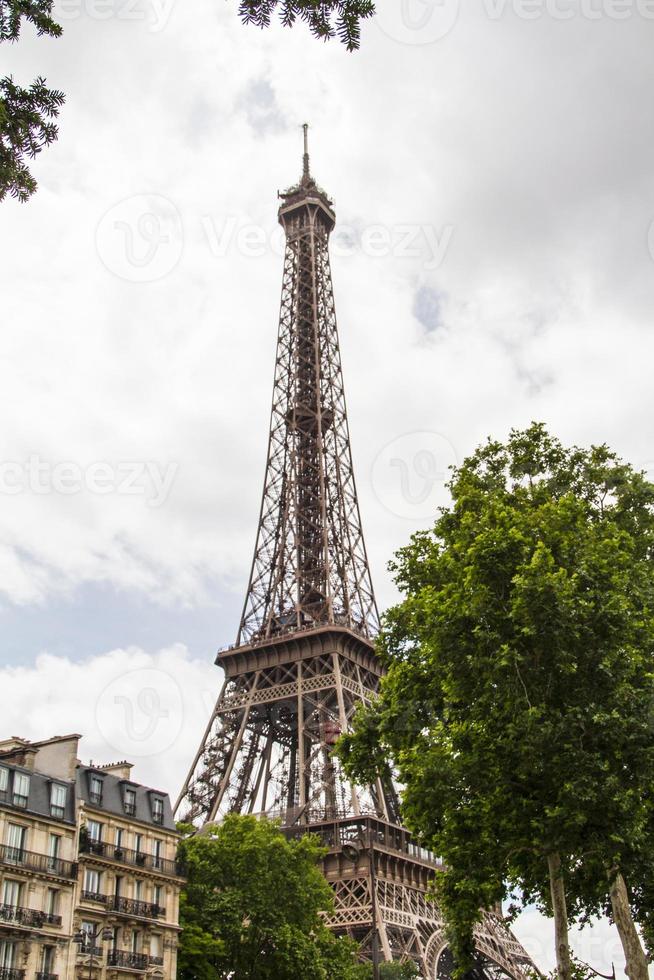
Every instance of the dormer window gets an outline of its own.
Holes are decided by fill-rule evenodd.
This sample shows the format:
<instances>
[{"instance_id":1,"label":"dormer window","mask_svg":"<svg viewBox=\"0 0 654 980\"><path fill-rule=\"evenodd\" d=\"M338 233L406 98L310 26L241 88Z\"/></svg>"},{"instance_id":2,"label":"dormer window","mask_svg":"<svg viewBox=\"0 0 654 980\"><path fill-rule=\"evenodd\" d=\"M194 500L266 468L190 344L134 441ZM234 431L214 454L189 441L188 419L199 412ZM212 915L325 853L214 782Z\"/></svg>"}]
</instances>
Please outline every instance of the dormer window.
<instances>
[{"instance_id":1,"label":"dormer window","mask_svg":"<svg viewBox=\"0 0 654 980\"><path fill-rule=\"evenodd\" d=\"M28 804L30 780L26 774L14 772L12 803L16 806L26 808Z\"/></svg>"},{"instance_id":2,"label":"dormer window","mask_svg":"<svg viewBox=\"0 0 654 980\"><path fill-rule=\"evenodd\" d=\"M89 782L89 802L96 805L102 805L103 785L103 781L101 777L91 774Z\"/></svg>"},{"instance_id":3,"label":"dormer window","mask_svg":"<svg viewBox=\"0 0 654 980\"><path fill-rule=\"evenodd\" d=\"M152 797L152 818L154 823L162 824L164 815L163 799L158 797Z\"/></svg>"},{"instance_id":4,"label":"dormer window","mask_svg":"<svg viewBox=\"0 0 654 980\"><path fill-rule=\"evenodd\" d=\"M63 819L65 815L66 799L66 787L60 784L52 783L50 789L50 810L51 816L58 818Z\"/></svg>"},{"instance_id":5,"label":"dormer window","mask_svg":"<svg viewBox=\"0 0 654 980\"><path fill-rule=\"evenodd\" d=\"M127 815L135 816L136 810L136 791L129 787L124 788L124 810Z\"/></svg>"}]
</instances>

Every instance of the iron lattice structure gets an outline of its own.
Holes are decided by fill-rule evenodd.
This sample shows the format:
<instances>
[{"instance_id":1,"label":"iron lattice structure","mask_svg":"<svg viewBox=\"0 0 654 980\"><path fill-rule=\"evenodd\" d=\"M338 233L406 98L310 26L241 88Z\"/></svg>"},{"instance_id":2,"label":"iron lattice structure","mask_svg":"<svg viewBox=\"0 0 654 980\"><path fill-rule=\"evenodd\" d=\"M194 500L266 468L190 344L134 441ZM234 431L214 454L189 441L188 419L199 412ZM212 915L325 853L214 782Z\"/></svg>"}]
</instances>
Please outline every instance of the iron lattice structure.
<instances>
[{"instance_id":1,"label":"iron lattice structure","mask_svg":"<svg viewBox=\"0 0 654 980\"><path fill-rule=\"evenodd\" d=\"M415 845L401 824L397 794L390 777L364 787L349 782L332 750L339 735L350 727L356 706L375 697L383 671L372 642L378 621L361 525L352 464L328 252L329 237L335 221L332 203L310 175L305 129L305 154L301 181L283 194L278 218L287 234L269 447L261 513L251 575L236 645L217 655L226 679L175 809L180 819L200 826L233 812L257 814L279 819L287 836L316 832L329 849L323 869L336 894L332 928L357 938L370 961L413 959L428 980L449 975L450 967L441 912L425 895L438 861ZM522 980L533 964L497 914L488 912L478 930L479 979L502 975Z\"/></svg>"},{"instance_id":2,"label":"iron lattice structure","mask_svg":"<svg viewBox=\"0 0 654 980\"><path fill-rule=\"evenodd\" d=\"M378 624L355 487L342 376L328 248L328 239L335 222L331 201L311 179L306 151L301 183L284 194L279 216L286 238L280 319L266 475L257 540L248 590L237 643L260 641L290 631L328 623L345 625L370 638Z\"/></svg>"}]
</instances>

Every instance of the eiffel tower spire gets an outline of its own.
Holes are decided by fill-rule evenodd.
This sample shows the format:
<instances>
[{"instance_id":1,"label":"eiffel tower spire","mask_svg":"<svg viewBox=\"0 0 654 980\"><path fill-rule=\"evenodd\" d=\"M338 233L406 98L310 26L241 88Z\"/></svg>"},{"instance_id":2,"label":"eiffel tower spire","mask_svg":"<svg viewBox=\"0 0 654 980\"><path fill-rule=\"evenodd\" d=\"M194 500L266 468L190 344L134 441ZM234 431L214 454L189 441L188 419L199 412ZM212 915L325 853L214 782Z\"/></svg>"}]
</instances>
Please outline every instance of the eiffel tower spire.
<instances>
[{"instance_id":1,"label":"eiffel tower spire","mask_svg":"<svg viewBox=\"0 0 654 980\"><path fill-rule=\"evenodd\" d=\"M376 632L378 619L364 542L353 471L328 250L329 237L335 222L331 201L310 175L307 128L304 124L303 172L299 183L280 195L282 200L278 216L286 236L281 305L267 466L255 553L237 643L253 642L320 625L341 624L369 638Z\"/></svg>"},{"instance_id":2,"label":"eiffel tower spire","mask_svg":"<svg viewBox=\"0 0 654 980\"><path fill-rule=\"evenodd\" d=\"M448 978L452 968L441 912L426 896L438 861L416 845L401 822L397 795L390 774L365 787L350 783L332 750L340 734L349 728L358 705L376 697L383 671L373 643L378 620L362 532L352 464L327 243L335 222L332 202L310 174L306 127L301 181L280 195L279 218L286 236L280 319L266 473L254 558L236 645L219 653L216 662L224 669L225 681L175 808L179 819L201 826L235 812L277 818L287 836L317 833L328 850L322 868L335 893L331 927L356 939L376 978L380 961L414 960L426 980ZM496 913L486 913L476 932L478 963L473 980L495 980L499 975L525 980L534 966Z\"/></svg>"}]
</instances>

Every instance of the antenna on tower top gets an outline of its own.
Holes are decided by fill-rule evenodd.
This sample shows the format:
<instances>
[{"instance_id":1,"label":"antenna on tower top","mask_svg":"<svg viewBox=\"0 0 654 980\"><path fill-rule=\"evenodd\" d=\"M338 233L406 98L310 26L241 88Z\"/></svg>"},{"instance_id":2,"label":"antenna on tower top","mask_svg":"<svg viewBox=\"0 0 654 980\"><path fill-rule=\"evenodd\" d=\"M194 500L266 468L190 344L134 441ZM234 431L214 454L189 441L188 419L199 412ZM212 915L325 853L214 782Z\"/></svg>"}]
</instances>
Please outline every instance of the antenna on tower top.
<instances>
[{"instance_id":1,"label":"antenna on tower top","mask_svg":"<svg viewBox=\"0 0 654 980\"><path fill-rule=\"evenodd\" d=\"M304 123L302 127L303 128L304 140L303 169L303 178L307 178L310 176L309 167L308 137L308 130L309 126L308 123Z\"/></svg>"}]
</instances>

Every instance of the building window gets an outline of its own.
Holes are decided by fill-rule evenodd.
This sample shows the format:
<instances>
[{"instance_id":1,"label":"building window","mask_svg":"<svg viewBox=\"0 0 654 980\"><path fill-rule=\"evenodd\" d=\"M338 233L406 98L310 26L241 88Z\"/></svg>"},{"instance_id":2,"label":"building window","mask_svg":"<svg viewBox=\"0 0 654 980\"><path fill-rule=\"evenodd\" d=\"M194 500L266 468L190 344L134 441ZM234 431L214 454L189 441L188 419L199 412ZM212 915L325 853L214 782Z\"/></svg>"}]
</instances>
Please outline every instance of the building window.
<instances>
[{"instance_id":1,"label":"building window","mask_svg":"<svg viewBox=\"0 0 654 980\"><path fill-rule=\"evenodd\" d=\"M151 934L150 939L150 957L155 962L161 962L162 949L161 938L158 934Z\"/></svg>"},{"instance_id":2,"label":"building window","mask_svg":"<svg viewBox=\"0 0 654 980\"><path fill-rule=\"evenodd\" d=\"M0 968L13 969L17 960L16 953L16 942L1 941L0 944Z\"/></svg>"},{"instance_id":3,"label":"building window","mask_svg":"<svg viewBox=\"0 0 654 980\"><path fill-rule=\"evenodd\" d=\"M133 930L131 937L131 949L132 953L137 953L140 951L141 939L141 934L139 930Z\"/></svg>"},{"instance_id":4,"label":"building window","mask_svg":"<svg viewBox=\"0 0 654 980\"><path fill-rule=\"evenodd\" d=\"M135 842L136 859L136 863L142 867L145 863L146 856L143 849L143 835L139 833L136 833L134 838Z\"/></svg>"},{"instance_id":5,"label":"building window","mask_svg":"<svg viewBox=\"0 0 654 980\"><path fill-rule=\"evenodd\" d=\"M161 909L162 904L161 900L162 896L162 887L159 885L155 885L153 889L153 904Z\"/></svg>"},{"instance_id":6,"label":"building window","mask_svg":"<svg viewBox=\"0 0 654 980\"><path fill-rule=\"evenodd\" d=\"M50 915L58 915L59 899L59 890L54 888L48 888L46 912Z\"/></svg>"},{"instance_id":7,"label":"building window","mask_svg":"<svg viewBox=\"0 0 654 980\"><path fill-rule=\"evenodd\" d=\"M66 800L66 787L62 785L53 783L50 788L50 810L51 816L59 818L64 818L65 814Z\"/></svg>"},{"instance_id":8,"label":"building window","mask_svg":"<svg viewBox=\"0 0 654 980\"><path fill-rule=\"evenodd\" d=\"M87 868L85 869L84 884L84 889L85 897L90 898L94 898L100 896L101 890L101 873L94 869Z\"/></svg>"},{"instance_id":9,"label":"building window","mask_svg":"<svg viewBox=\"0 0 654 980\"><path fill-rule=\"evenodd\" d=\"M136 811L136 793L134 789L126 787L124 793L124 810L127 815L135 815Z\"/></svg>"},{"instance_id":10,"label":"building window","mask_svg":"<svg viewBox=\"0 0 654 980\"><path fill-rule=\"evenodd\" d=\"M8 788L9 775L9 771L5 766L0 766L0 793L3 799L5 799Z\"/></svg>"},{"instance_id":11,"label":"building window","mask_svg":"<svg viewBox=\"0 0 654 980\"><path fill-rule=\"evenodd\" d=\"M134 888L134 898L138 901L142 900L143 896L143 882L140 880L136 880Z\"/></svg>"},{"instance_id":12,"label":"building window","mask_svg":"<svg viewBox=\"0 0 654 980\"><path fill-rule=\"evenodd\" d=\"M152 799L152 818L154 823L163 824L164 809L163 804L163 799L156 797Z\"/></svg>"},{"instance_id":13,"label":"building window","mask_svg":"<svg viewBox=\"0 0 654 980\"><path fill-rule=\"evenodd\" d=\"M88 820L87 825L88 835L90 840L96 842L101 842L102 838L102 834L103 824L94 820Z\"/></svg>"},{"instance_id":14,"label":"building window","mask_svg":"<svg viewBox=\"0 0 654 980\"><path fill-rule=\"evenodd\" d=\"M7 839L6 858L9 863L18 864L23 864L25 857L25 852L26 830L25 826L8 823L7 828Z\"/></svg>"},{"instance_id":15,"label":"building window","mask_svg":"<svg viewBox=\"0 0 654 980\"><path fill-rule=\"evenodd\" d=\"M48 869L56 871L59 865L59 857L61 837L59 835L50 833L49 837L48 850Z\"/></svg>"},{"instance_id":16,"label":"building window","mask_svg":"<svg viewBox=\"0 0 654 980\"><path fill-rule=\"evenodd\" d=\"M94 775L90 775L89 792L89 800L92 804L101 805L103 792L103 782L102 778Z\"/></svg>"},{"instance_id":17,"label":"building window","mask_svg":"<svg viewBox=\"0 0 654 980\"><path fill-rule=\"evenodd\" d=\"M81 922L81 930L85 936L85 940L83 944L83 948L86 952L90 951L93 945L93 938L99 927L94 922L87 920Z\"/></svg>"},{"instance_id":18,"label":"building window","mask_svg":"<svg viewBox=\"0 0 654 980\"><path fill-rule=\"evenodd\" d=\"M26 808L28 804L30 780L26 774L15 772L13 783L13 793L12 800L14 805Z\"/></svg>"},{"instance_id":19,"label":"building window","mask_svg":"<svg viewBox=\"0 0 654 980\"><path fill-rule=\"evenodd\" d=\"M42 951L41 962L41 972L45 974L53 974L54 970L55 950L53 946L44 946Z\"/></svg>"},{"instance_id":20,"label":"building window","mask_svg":"<svg viewBox=\"0 0 654 980\"><path fill-rule=\"evenodd\" d=\"M162 869L162 859L161 855L162 849L162 841L156 838L153 843L153 867L157 869Z\"/></svg>"},{"instance_id":21,"label":"building window","mask_svg":"<svg viewBox=\"0 0 654 980\"><path fill-rule=\"evenodd\" d=\"M115 833L115 848L122 848L123 844L123 832L124 834L123 828L116 828Z\"/></svg>"},{"instance_id":22,"label":"building window","mask_svg":"<svg viewBox=\"0 0 654 980\"><path fill-rule=\"evenodd\" d=\"M20 903L22 886L20 882L6 878L3 885L3 905L13 907L19 907Z\"/></svg>"}]
</instances>

